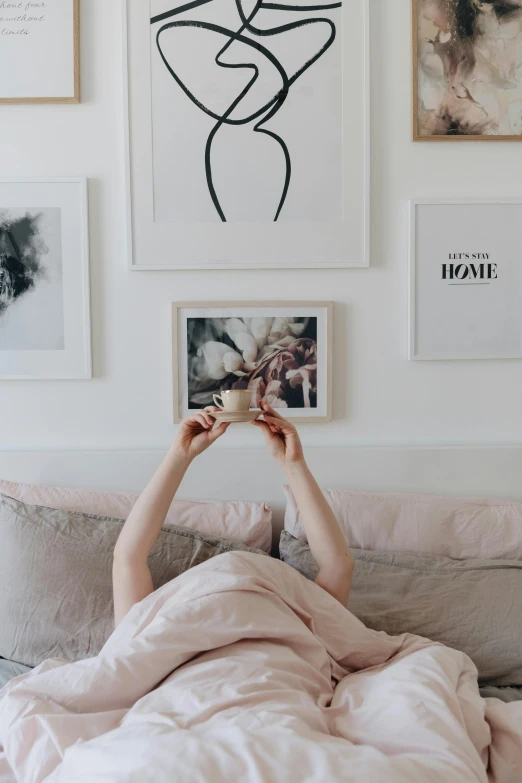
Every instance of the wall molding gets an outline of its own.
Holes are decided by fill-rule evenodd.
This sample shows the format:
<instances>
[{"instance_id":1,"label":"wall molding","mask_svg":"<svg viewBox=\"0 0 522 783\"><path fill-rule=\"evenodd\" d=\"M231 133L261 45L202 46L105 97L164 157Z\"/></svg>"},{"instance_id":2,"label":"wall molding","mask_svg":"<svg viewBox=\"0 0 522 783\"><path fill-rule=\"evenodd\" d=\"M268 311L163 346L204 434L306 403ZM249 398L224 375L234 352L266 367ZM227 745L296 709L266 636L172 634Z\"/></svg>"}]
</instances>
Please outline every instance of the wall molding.
<instances>
[{"instance_id":1,"label":"wall molding","mask_svg":"<svg viewBox=\"0 0 522 783\"><path fill-rule=\"evenodd\" d=\"M413 492L482 497L495 497L522 501L522 445L491 445L487 446L383 446L306 448L307 461L322 486L370 491L393 492ZM0 451L0 479L46 485L110 490L141 491L164 455L164 450L101 450L7 451ZM284 510L284 475L265 449L220 447L205 452L189 469L178 494L182 497L265 501L273 507L276 528L281 528Z\"/></svg>"}]
</instances>

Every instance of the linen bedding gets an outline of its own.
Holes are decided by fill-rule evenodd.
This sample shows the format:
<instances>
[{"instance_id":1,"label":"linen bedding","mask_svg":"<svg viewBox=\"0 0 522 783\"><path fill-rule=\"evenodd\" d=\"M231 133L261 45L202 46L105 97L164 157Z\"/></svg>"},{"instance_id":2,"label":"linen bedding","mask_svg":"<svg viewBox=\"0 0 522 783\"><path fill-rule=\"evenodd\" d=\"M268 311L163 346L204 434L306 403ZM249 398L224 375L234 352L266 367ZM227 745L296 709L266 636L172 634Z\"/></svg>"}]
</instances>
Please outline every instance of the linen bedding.
<instances>
[{"instance_id":1,"label":"linen bedding","mask_svg":"<svg viewBox=\"0 0 522 783\"><path fill-rule=\"evenodd\" d=\"M465 783L469 781L516 783L522 768L522 702L507 703L479 697L476 668L465 654L410 634L393 637L368 629L335 599L284 563L247 552L231 552L212 559L184 573L133 608L106 643L99 656L75 663L52 660L9 683L0 694L0 781L63 783L106 781L166 783L172 781L274 783L356 781L400 783Z\"/></svg>"},{"instance_id":2,"label":"linen bedding","mask_svg":"<svg viewBox=\"0 0 522 783\"><path fill-rule=\"evenodd\" d=\"M369 628L393 636L406 632L430 639L466 653L476 665L480 685L501 688L514 686L513 697L522 686L522 561L479 559L455 560L439 555L368 551L352 549L355 565L348 609ZM309 546L283 531L280 540L280 558L313 582L317 576L318 568ZM501 690L502 698L507 699L508 692Z\"/></svg>"}]
</instances>

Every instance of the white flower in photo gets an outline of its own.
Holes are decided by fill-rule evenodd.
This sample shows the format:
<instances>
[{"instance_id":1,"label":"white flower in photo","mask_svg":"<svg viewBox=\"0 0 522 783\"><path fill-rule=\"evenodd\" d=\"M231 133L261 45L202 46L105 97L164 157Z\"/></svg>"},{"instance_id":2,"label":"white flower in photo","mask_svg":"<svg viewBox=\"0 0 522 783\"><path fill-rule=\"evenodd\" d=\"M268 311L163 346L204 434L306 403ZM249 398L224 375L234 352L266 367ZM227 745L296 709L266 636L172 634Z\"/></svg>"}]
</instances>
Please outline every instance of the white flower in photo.
<instances>
[{"instance_id":1,"label":"white flower in photo","mask_svg":"<svg viewBox=\"0 0 522 783\"><path fill-rule=\"evenodd\" d=\"M226 329L230 338L242 352L244 361L248 369L254 369L254 365L256 361L258 352L258 345L253 335L246 324L240 319L237 318L227 319Z\"/></svg>"},{"instance_id":2,"label":"white flower in photo","mask_svg":"<svg viewBox=\"0 0 522 783\"><path fill-rule=\"evenodd\" d=\"M213 341L210 341L203 344L197 351L197 356L204 361L204 370L207 376L214 380L221 380L236 370L230 369L233 367L240 369L243 363L240 355L235 352L226 344Z\"/></svg>"}]
</instances>

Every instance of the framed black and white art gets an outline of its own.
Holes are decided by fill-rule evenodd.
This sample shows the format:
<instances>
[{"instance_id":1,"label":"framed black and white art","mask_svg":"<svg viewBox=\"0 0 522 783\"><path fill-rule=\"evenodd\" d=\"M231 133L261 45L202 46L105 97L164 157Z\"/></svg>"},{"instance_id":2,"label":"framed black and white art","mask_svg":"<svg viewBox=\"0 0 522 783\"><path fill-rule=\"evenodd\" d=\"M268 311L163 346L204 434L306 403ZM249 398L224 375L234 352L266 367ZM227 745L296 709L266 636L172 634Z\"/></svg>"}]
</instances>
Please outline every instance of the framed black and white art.
<instances>
[{"instance_id":1,"label":"framed black and white art","mask_svg":"<svg viewBox=\"0 0 522 783\"><path fill-rule=\"evenodd\" d=\"M472 200L461 201L415 200L410 202L410 286L409 359L441 360L462 359L499 359L522 358L522 199Z\"/></svg>"},{"instance_id":2,"label":"framed black and white art","mask_svg":"<svg viewBox=\"0 0 522 783\"><path fill-rule=\"evenodd\" d=\"M213 395L229 389L249 389L252 393L253 408L263 399L290 419L306 422L330 421L332 417L332 302L200 302L196 303L174 303L172 315L173 338L174 414L176 422L200 409L213 404Z\"/></svg>"},{"instance_id":3,"label":"framed black and white art","mask_svg":"<svg viewBox=\"0 0 522 783\"><path fill-rule=\"evenodd\" d=\"M285 4L260 2L248 5L242 0L226 3L215 0L175 3L171 0L126 0L127 29L129 242L131 269L203 269L368 266L369 207L368 0Z\"/></svg>"},{"instance_id":4,"label":"framed black and white art","mask_svg":"<svg viewBox=\"0 0 522 783\"><path fill-rule=\"evenodd\" d=\"M80 99L80 0L0 0L0 103L78 103Z\"/></svg>"},{"instance_id":5,"label":"framed black and white art","mask_svg":"<svg viewBox=\"0 0 522 783\"><path fill-rule=\"evenodd\" d=\"M91 377L87 193L86 179L31 180L0 179L0 380L49 379L85 379Z\"/></svg>"}]
</instances>

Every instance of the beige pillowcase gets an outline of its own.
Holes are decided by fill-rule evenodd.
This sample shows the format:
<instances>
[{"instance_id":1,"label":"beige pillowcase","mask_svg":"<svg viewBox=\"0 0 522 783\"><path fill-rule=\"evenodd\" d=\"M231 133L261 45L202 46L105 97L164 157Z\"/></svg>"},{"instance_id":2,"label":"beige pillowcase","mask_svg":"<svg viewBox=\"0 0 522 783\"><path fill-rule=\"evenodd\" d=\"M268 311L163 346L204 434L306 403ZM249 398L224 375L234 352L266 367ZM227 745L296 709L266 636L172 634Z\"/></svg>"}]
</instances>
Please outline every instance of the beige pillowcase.
<instances>
[{"instance_id":1,"label":"beige pillowcase","mask_svg":"<svg viewBox=\"0 0 522 783\"><path fill-rule=\"evenodd\" d=\"M472 559L461 561L438 555L403 553L390 553L352 550L356 563L348 608L369 628L395 636L407 632L431 639L467 653L477 667L482 685L522 686L522 563L518 561ZM280 558L310 579L316 579L318 568L308 546L284 531L280 541Z\"/></svg>"},{"instance_id":2,"label":"beige pillowcase","mask_svg":"<svg viewBox=\"0 0 522 783\"><path fill-rule=\"evenodd\" d=\"M522 560L522 503L482 498L465 498L412 494L393 494L371 493L332 489L324 489L323 493L333 511L350 546L365 550L393 552L420 552L437 554L459 559L473 558ZM306 542L306 533L290 487L285 487L287 502L284 528L292 535Z\"/></svg>"},{"instance_id":3,"label":"beige pillowcase","mask_svg":"<svg viewBox=\"0 0 522 783\"><path fill-rule=\"evenodd\" d=\"M121 520L29 505L0 494L0 656L27 666L36 666L47 658L58 657L73 661L97 655L113 630L112 567L112 553L123 524ZM163 529L151 553L149 563L156 589L190 568L219 554L235 550L265 553L230 540L207 536L180 527L170 526Z\"/></svg>"},{"instance_id":4,"label":"beige pillowcase","mask_svg":"<svg viewBox=\"0 0 522 783\"><path fill-rule=\"evenodd\" d=\"M175 499L172 504L167 515L166 523L196 530L205 535L224 537L270 553L272 544L272 510L267 504L241 501L219 501L207 500L199 501ZM0 492L27 504L80 512L91 516L95 515L126 519L139 495L122 492L110 492L42 486L4 481L0 480Z\"/></svg>"}]
</instances>

